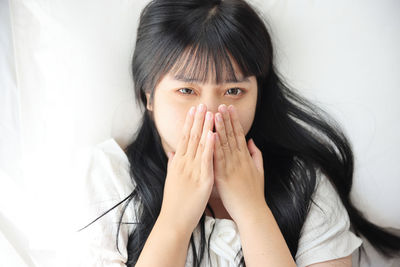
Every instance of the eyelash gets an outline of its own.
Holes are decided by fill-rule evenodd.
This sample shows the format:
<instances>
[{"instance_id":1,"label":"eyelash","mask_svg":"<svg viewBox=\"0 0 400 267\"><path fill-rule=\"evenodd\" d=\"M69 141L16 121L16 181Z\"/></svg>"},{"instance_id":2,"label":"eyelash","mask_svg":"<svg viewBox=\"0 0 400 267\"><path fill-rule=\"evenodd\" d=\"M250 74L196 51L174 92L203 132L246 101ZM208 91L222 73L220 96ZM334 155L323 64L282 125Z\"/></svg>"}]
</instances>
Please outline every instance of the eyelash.
<instances>
[{"instance_id":1,"label":"eyelash","mask_svg":"<svg viewBox=\"0 0 400 267\"><path fill-rule=\"evenodd\" d=\"M243 89L236 87L232 88L229 88L228 91L232 89L237 89L241 91L239 94L235 94L232 96L238 96L244 94L245 92ZM193 89L187 88L182 88L177 91L179 92L181 91L179 90L186 89L193 91ZM192 94L181 93L181 95L190 95Z\"/></svg>"}]
</instances>

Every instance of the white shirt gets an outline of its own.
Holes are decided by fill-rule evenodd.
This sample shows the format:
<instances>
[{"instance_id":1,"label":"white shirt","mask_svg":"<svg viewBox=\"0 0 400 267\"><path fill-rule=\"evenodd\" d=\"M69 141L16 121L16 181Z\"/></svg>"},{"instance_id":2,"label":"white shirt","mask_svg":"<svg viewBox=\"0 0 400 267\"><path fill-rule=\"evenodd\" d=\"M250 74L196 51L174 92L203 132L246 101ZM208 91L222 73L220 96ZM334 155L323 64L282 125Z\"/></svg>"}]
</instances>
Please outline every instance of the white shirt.
<instances>
[{"instance_id":1,"label":"white shirt","mask_svg":"<svg viewBox=\"0 0 400 267\"><path fill-rule=\"evenodd\" d=\"M302 267L315 263L345 257L351 254L361 246L363 240L355 235L350 229L350 223L348 214L334 188L328 179L320 172L314 200L323 210L312 204L303 227L295 259L297 266ZM87 215L82 222L82 227L89 223L129 195L134 188L129 173L130 164L126 155L115 140L111 138L95 146L91 153L91 158L82 182L86 199L82 206L83 214ZM118 221L124 202L82 231L77 233L71 248L74 252L69 266L99 267L104 266L116 267L126 266L128 236L134 226L130 224L121 224L119 235L119 248L121 255L116 248L116 237ZM241 244L237 225L233 220L221 219L206 216L205 223L206 242L214 224L215 226L210 242L210 254L212 266L238 266L241 254L234 260L236 253L240 250ZM123 222L130 222L135 221L133 209L137 208L131 200L123 216ZM196 243L196 248L199 250L200 230L198 226L194 231L194 239ZM187 267L192 266L192 252L190 244L186 263ZM207 250L201 266L209 266ZM353 255L353 266L358 266L355 258Z\"/></svg>"}]
</instances>

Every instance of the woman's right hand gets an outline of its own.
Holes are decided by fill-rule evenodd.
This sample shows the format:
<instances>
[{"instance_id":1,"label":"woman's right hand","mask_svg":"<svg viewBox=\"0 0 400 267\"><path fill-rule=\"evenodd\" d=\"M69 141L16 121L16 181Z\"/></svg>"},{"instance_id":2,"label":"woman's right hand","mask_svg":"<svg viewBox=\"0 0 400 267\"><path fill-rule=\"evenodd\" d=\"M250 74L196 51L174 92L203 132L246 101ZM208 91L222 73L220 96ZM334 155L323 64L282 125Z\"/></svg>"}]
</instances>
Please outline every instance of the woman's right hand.
<instances>
[{"instance_id":1,"label":"woman's right hand","mask_svg":"<svg viewBox=\"0 0 400 267\"><path fill-rule=\"evenodd\" d=\"M179 142L175 153L171 153L168 157L168 164L162 205L159 217L185 230L192 232L197 225L205 209L213 188L214 181L213 162L213 152L216 133L211 132L214 126L214 121L212 112L207 112L209 118L204 119L207 107L203 103L203 111L196 110L192 106L193 114L187 113L181 138Z\"/></svg>"}]
</instances>

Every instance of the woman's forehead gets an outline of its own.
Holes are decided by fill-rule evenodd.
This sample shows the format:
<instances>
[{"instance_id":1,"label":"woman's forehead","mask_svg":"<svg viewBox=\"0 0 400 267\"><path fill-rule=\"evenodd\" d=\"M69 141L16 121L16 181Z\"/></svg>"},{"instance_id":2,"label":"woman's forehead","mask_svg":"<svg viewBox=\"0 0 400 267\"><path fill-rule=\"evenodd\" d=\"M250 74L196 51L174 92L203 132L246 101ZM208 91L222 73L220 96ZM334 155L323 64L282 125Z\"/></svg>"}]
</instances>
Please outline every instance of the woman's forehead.
<instances>
[{"instance_id":1,"label":"woman's forehead","mask_svg":"<svg viewBox=\"0 0 400 267\"><path fill-rule=\"evenodd\" d=\"M183 75L179 74L168 74L170 79L182 82L189 83L197 83L201 84L208 83L212 83L216 84L216 81L211 79L209 79L205 82L201 80L195 78L187 77ZM241 74L236 74L237 79L228 78L224 79L222 79L222 83L237 83L250 82L249 76L244 76Z\"/></svg>"},{"instance_id":2,"label":"woman's forehead","mask_svg":"<svg viewBox=\"0 0 400 267\"><path fill-rule=\"evenodd\" d=\"M199 53L190 49L181 55L180 55L168 72L170 76L176 80L197 83L212 83L217 84L239 82L251 75L244 75L236 62L228 52L224 51L223 55L208 51L204 51Z\"/></svg>"},{"instance_id":3,"label":"woman's forehead","mask_svg":"<svg viewBox=\"0 0 400 267\"><path fill-rule=\"evenodd\" d=\"M193 64L189 65L187 64L180 68L175 68L171 70L168 74L172 79L188 83L202 83L200 84L209 83L217 84L226 83L236 83L246 81L248 80L248 76L244 76L240 70L236 69L227 70L225 67L221 68L210 66L207 67L205 66Z\"/></svg>"}]
</instances>

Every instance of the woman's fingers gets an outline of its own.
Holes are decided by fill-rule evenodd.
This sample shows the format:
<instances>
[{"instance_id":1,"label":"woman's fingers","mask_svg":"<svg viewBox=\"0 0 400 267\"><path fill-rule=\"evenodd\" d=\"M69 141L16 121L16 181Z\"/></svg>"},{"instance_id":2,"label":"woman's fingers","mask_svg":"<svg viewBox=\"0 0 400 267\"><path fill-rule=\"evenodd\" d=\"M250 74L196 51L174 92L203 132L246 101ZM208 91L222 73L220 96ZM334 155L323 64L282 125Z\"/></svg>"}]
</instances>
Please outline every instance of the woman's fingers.
<instances>
[{"instance_id":1,"label":"woman's fingers","mask_svg":"<svg viewBox=\"0 0 400 267\"><path fill-rule=\"evenodd\" d=\"M218 135L221 148L226 158L227 157L231 154L231 150L229 144L225 130L223 118L221 114L222 113L216 113L215 118L216 116L216 130L218 134Z\"/></svg>"},{"instance_id":2,"label":"woman's fingers","mask_svg":"<svg viewBox=\"0 0 400 267\"><path fill-rule=\"evenodd\" d=\"M202 158L202 167L205 172L206 176L204 177L214 177L213 162L214 145L215 141L215 135L217 135L210 130L208 130L208 131L205 135L206 137L204 150L201 156Z\"/></svg>"},{"instance_id":3,"label":"woman's fingers","mask_svg":"<svg viewBox=\"0 0 400 267\"><path fill-rule=\"evenodd\" d=\"M213 157L214 163L214 172L221 172L225 167L225 159L223 150L221 146L220 138L218 133L216 133L215 139L214 158Z\"/></svg>"},{"instance_id":4,"label":"woman's fingers","mask_svg":"<svg viewBox=\"0 0 400 267\"><path fill-rule=\"evenodd\" d=\"M232 152L236 150L237 150L238 145L237 147L236 139L231 122L230 114L229 113L225 104L222 104L218 109L222 115L224 123L224 127L229 147Z\"/></svg>"},{"instance_id":5,"label":"woman's fingers","mask_svg":"<svg viewBox=\"0 0 400 267\"><path fill-rule=\"evenodd\" d=\"M199 145L197 151L196 157L201 156L205 148L205 144L207 140L208 131L212 131L214 122L213 120L213 116L212 112L208 111L207 110L204 123L201 137Z\"/></svg>"},{"instance_id":6,"label":"woman's fingers","mask_svg":"<svg viewBox=\"0 0 400 267\"><path fill-rule=\"evenodd\" d=\"M190 157L194 158L197 152L197 151L201 136L203 127L205 109L205 105L204 104L200 104L197 108L194 121L192 128L190 132L190 136L187 149L186 155L190 156Z\"/></svg>"},{"instance_id":7,"label":"woman's fingers","mask_svg":"<svg viewBox=\"0 0 400 267\"><path fill-rule=\"evenodd\" d=\"M182 156L186 154L191 131L196 111L196 107L192 106L189 110L186 115L185 123L184 124L182 133L182 137L179 142L177 148L175 155L177 155Z\"/></svg>"},{"instance_id":8,"label":"woman's fingers","mask_svg":"<svg viewBox=\"0 0 400 267\"><path fill-rule=\"evenodd\" d=\"M238 115L236 110L233 105L228 106L228 110L230 115L233 128L234 135L236 136L236 140L237 146L240 151L246 151L247 145L243 129L240 123Z\"/></svg>"},{"instance_id":9,"label":"woman's fingers","mask_svg":"<svg viewBox=\"0 0 400 267\"><path fill-rule=\"evenodd\" d=\"M178 145L175 155L183 155L187 154L192 156L193 158L201 155L205 148L208 131L213 129L214 125L213 113L207 112L210 117L205 116L206 114L206 107L204 104L200 104L197 108L194 106L189 109L186 117L181 140ZM246 150L247 146L244 135L242 126L241 125L236 111L232 105L228 109L224 104L218 107L220 112L215 115L215 127L219 137L220 148L227 158L236 149L241 151Z\"/></svg>"}]
</instances>

